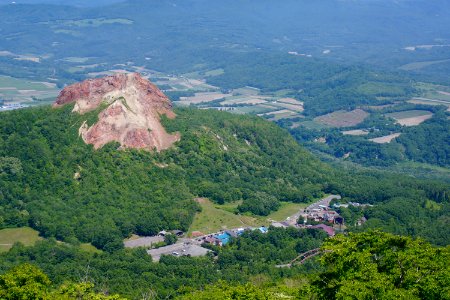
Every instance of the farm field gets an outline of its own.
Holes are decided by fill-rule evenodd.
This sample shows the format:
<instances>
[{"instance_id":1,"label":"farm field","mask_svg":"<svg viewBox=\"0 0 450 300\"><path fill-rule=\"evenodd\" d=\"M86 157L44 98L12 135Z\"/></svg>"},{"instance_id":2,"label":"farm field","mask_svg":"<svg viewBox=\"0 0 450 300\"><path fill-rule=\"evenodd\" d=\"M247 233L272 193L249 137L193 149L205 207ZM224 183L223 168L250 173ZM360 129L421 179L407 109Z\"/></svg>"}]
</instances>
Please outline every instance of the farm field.
<instances>
[{"instance_id":1,"label":"farm field","mask_svg":"<svg viewBox=\"0 0 450 300\"><path fill-rule=\"evenodd\" d=\"M429 61L417 62L409 63L399 67L399 69L406 71L410 71L417 70L433 65L443 63L450 61L450 59L447 59L443 60L437 60Z\"/></svg>"},{"instance_id":2,"label":"farm field","mask_svg":"<svg viewBox=\"0 0 450 300\"><path fill-rule=\"evenodd\" d=\"M267 97L259 96L236 96L234 97L228 98L220 103L222 105L229 105L244 104L248 104L253 105L267 103Z\"/></svg>"},{"instance_id":3,"label":"farm field","mask_svg":"<svg viewBox=\"0 0 450 300\"><path fill-rule=\"evenodd\" d=\"M301 101L291 98L281 98L277 100L279 101L278 102L286 103L291 104L302 106L305 104Z\"/></svg>"},{"instance_id":4,"label":"farm field","mask_svg":"<svg viewBox=\"0 0 450 300\"><path fill-rule=\"evenodd\" d=\"M322 129L330 128L331 127L325 124L319 123L315 121L311 120L306 120L308 121L298 122L293 124L292 127L293 128L297 128L301 126L306 128L307 129L319 130Z\"/></svg>"},{"instance_id":5,"label":"farm field","mask_svg":"<svg viewBox=\"0 0 450 300\"><path fill-rule=\"evenodd\" d=\"M337 111L321 116L315 118L314 121L318 123L332 127L350 127L355 126L363 122L369 115L368 113L360 109L356 109L352 111Z\"/></svg>"},{"instance_id":6,"label":"farm field","mask_svg":"<svg viewBox=\"0 0 450 300\"><path fill-rule=\"evenodd\" d=\"M218 76L224 74L224 70L222 69L214 69L216 70L211 70L204 73L205 76L209 77L214 76Z\"/></svg>"},{"instance_id":7,"label":"farm field","mask_svg":"<svg viewBox=\"0 0 450 300\"><path fill-rule=\"evenodd\" d=\"M277 102L273 102L269 103L269 105L274 106L279 108L283 108L296 112L303 112L304 110L303 105L293 104L276 101Z\"/></svg>"},{"instance_id":8,"label":"farm field","mask_svg":"<svg viewBox=\"0 0 450 300\"><path fill-rule=\"evenodd\" d=\"M245 87L241 88L235 89L231 92L234 94L241 95L252 96L259 95L260 91L258 88L248 87Z\"/></svg>"},{"instance_id":9,"label":"farm field","mask_svg":"<svg viewBox=\"0 0 450 300\"><path fill-rule=\"evenodd\" d=\"M393 140L401 135L401 133L394 133L389 135L376 138L370 139L370 141L380 144L389 143Z\"/></svg>"},{"instance_id":10,"label":"farm field","mask_svg":"<svg viewBox=\"0 0 450 300\"><path fill-rule=\"evenodd\" d=\"M33 245L38 241L42 239L38 234L38 232L31 228L27 227L20 228L9 228L0 230L0 252L5 252L9 250L15 242L20 242L27 246Z\"/></svg>"},{"instance_id":11,"label":"farm field","mask_svg":"<svg viewBox=\"0 0 450 300\"><path fill-rule=\"evenodd\" d=\"M204 93L195 93L195 96L189 97L181 97L179 102L178 100L177 102L178 104L183 105L187 105L196 104L214 101L220 99L231 96L231 94L225 94L218 92L206 92Z\"/></svg>"},{"instance_id":12,"label":"farm field","mask_svg":"<svg viewBox=\"0 0 450 300\"><path fill-rule=\"evenodd\" d=\"M271 121L278 121L282 119L289 119L299 117L299 115L294 112L287 110L282 113L274 114L273 115L271 118L268 119Z\"/></svg>"},{"instance_id":13,"label":"farm field","mask_svg":"<svg viewBox=\"0 0 450 300\"><path fill-rule=\"evenodd\" d=\"M431 118L433 115L431 112L423 110L408 110L410 111L405 111L386 114L386 117L394 118L397 122L399 124L403 126L414 126L418 125L427 120Z\"/></svg>"},{"instance_id":14,"label":"farm field","mask_svg":"<svg viewBox=\"0 0 450 300\"><path fill-rule=\"evenodd\" d=\"M248 106L236 107L234 111L232 112L239 114L261 114L270 112L274 111L274 108L263 104L261 105L256 105Z\"/></svg>"},{"instance_id":15,"label":"farm field","mask_svg":"<svg viewBox=\"0 0 450 300\"><path fill-rule=\"evenodd\" d=\"M38 82L29 80L21 79L14 78L6 76L0 76L0 99L4 100L8 103L24 103L32 105L40 104L35 99L43 100L44 99L49 99L53 100L59 94L59 90L54 83L48 82Z\"/></svg>"},{"instance_id":16,"label":"farm field","mask_svg":"<svg viewBox=\"0 0 450 300\"><path fill-rule=\"evenodd\" d=\"M360 136L364 135L368 135L370 133L366 130L357 129L355 130L342 131L343 134L345 135Z\"/></svg>"},{"instance_id":17,"label":"farm field","mask_svg":"<svg viewBox=\"0 0 450 300\"><path fill-rule=\"evenodd\" d=\"M446 101L450 102L450 87L441 85L437 85L428 83L417 83L415 86L416 89L420 90L422 96L417 98L419 99L424 98L434 100L439 100Z\"/></svg>"}]
</instances>

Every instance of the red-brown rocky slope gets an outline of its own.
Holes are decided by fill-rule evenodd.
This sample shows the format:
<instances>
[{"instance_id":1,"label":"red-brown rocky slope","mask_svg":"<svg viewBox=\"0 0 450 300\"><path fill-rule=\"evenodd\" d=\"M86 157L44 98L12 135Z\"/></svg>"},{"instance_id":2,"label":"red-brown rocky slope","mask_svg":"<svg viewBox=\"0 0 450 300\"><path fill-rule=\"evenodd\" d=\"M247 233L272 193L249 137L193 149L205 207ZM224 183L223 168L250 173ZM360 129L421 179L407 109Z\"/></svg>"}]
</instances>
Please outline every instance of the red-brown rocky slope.
<instances>
[{"instance_id":1,"label":"red-brown rocky slope","mask_svg":"<svg viewBox=\"0 0 450 300\"><path fill-rule=\"evenodd\" d=\"M97 149L110 142L115 141L119 142L123 148L135 148L161 151L168 148L180 138L179 134L168 134L160 122L160 116L165 115L170 118L175 118L170 100L153 84L139 74L135 73L119 74L102 78L91 79L68 86L62 90L53 106L59 107L65 104L76 102L73 111L82 114L96 109L104 105L105 109L98 114L98 122L90 127L85 121L79 129L79 134L86 143L91 144Z\"/></svg>"}]
</instances>

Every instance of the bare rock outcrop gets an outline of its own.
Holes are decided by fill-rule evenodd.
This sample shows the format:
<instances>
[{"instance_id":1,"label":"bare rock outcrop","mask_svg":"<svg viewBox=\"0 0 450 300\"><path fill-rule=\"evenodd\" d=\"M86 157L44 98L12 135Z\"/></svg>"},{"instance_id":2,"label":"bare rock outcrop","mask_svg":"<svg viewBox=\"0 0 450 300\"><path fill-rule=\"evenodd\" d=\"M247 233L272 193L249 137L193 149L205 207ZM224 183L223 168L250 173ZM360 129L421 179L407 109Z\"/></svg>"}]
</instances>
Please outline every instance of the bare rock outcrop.
<instances>
[{"instance_id":1,"label":"bare rock outcrop","mask_svg":"<svg viewBox=\"0 0 450 300\"><path fill-rule=\"evenodd\" d=\"M160 122L160 116L165 115L170 118L175 117L170 100L153 84L136 72L128 74L119 74L102 78L91 79L68 86L62 90L53 106L56 107L75 102L73 111L82 115L86 113L103 107L98 116L98 122L89 127L87 123L83 123L79 130L79 134L86 143L91 144L97 149L110 142L115 141L119 142L123 148L154 149L158 151L164 150L180 139L179 134L168 134Z\"/></svg>"}]
</instances>

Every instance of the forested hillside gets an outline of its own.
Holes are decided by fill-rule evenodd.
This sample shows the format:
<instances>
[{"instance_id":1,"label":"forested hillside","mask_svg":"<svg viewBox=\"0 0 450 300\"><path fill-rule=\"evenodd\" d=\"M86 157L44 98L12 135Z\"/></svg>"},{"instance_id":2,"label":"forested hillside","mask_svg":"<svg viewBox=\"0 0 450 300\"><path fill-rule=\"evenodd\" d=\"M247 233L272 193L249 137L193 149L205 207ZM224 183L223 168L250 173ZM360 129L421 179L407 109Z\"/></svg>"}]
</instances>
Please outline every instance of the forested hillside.
<instances>
[{"instance_id":1,"label":"forested hillside","mask_svg":"<svg viewBox=\"0 0 450 300\"><path fill-rule=\"evenodd\" d=\"M322 256L320 260L313 259L304 265L291 268L274 268L274 263L295 254L304 244L305 240L312 241L310 247L324 239L315 230L301 231L294 229L273 229L266 235L259 233L243 236L229 246L218 250L218 261L209 258L197 259L167 257L158 264L152 263L144 251L120 251L115 254L92 255L70 246L46 242L30 249L17 244L9 253L0 255L0 269L7 272L0 276L0 297L8 299L118 299L124 297L131 299L182 299L186 300L235 299L271 300L290 299L449 299L448 291L450 272L448 262L450 258L449 247L437 248L423 241L374 231L346 236L340 235L333 239L327 239L320 249Z\"/></svg>"},{"instance_id":2,"label":"forested hillside","mask_svg":"<svg viewBox=\"0 0 450 300\"><path fill-rule=\"evenodd\" d=\"M68 105L61 109L46 107L2 113L0 130L1 226L20 226L29 225L38 230L45 236L67 241L78 240L91 243L99 248L111 251L122 246L122 239L133 233L145 235L154 234L164 229L180 229L186 231L191 223L194 214L199 208L193 199L198 196L207 197L219 203L244 199L240 210L265 215L278 208L280 201L305 202L321 195L331 189L332 171L305 151L286 133L275 125L254 117L240 117L225 113L189 110L180 110L179 115L174 121L166 120L167 130L180 132L182 137L176 147L161 153L131 150L119 151L114 143L95 151L78 137L78 128L86 118L92 122L96 117L96 110L86 117L71 113L72 107Z\"/></svg>"},{"instance_id":3,"label":"forested hillside","mask_svg":"<svg viewBox=\"0 0 450 300\"><path fill-rule=\"evenodd\" d=\"M207 197L219 204L239 200L243 201L238 210L243 213L266 215L278 209L280 201L307 202L326 193L340 194L348 201L375 204L371 217L378 221L371 221L374 227L382 226L387 230L400 233L424 236L434 243L444 245L448 243L448 226L440 230L440 216L444 223L449 207L448 185L382 173L365 173L336 170L319 161L299 146L289 134L273 124L256 117L238 116L227 113L190 109L177 110L178 116L173 120L164 119L164 123L169 132L179 131L182 137L175 147L160 153L133 150L119 151L114 143L95 151L78 137L78 129L83 120L95 122L97 111L81 116L72 112L71 104L59 109L44 107L2 113L0 124L1 227L32 226L45 237L52 237L69 242L89 242L101 249L112 251L122 248L122 239L132 234L151 235L165 229L188 229L199 206L192 200L196 197ZM403 212L401 208L389 210L388 215L377 213L386 209L385 203L400 203L407 200L415 214L395 218L387 217ZM415 219L419 213L422 217L419 226ZM427 200L437 204L429 207Z\"/></svg>"}]
</instances>

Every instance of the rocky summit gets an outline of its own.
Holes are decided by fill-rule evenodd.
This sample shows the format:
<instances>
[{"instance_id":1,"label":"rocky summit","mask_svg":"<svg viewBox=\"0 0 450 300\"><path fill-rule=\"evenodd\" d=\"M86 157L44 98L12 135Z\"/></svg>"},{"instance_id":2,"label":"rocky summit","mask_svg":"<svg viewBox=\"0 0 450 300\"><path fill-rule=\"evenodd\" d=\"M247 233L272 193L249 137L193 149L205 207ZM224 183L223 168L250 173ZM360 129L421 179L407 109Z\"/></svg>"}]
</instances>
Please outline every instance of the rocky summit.
<instances>
[{"instance_id":1,"label":"rocky summit","mask_svg":"<svg viewBox=\"0 0 450 300\"><path fill-rule=\"evenodd\" d=\"M160 151L168 148L174 143L180 139L180 134L168 134L160 122L161 115L165 115L169 118L175 117L170 100L152 83L137 73L119 74L102 78L91 79L68 86L62 90L53 106L55 108L71 103L75 103L73 111L82 115L93 110L100 109L97 122L90 127L86 120L79 129L79 134L87 144L92 144L97 149L110 142L116 141L120 143L122 148L134 148Z\"/></svg>"}]
</instances>

